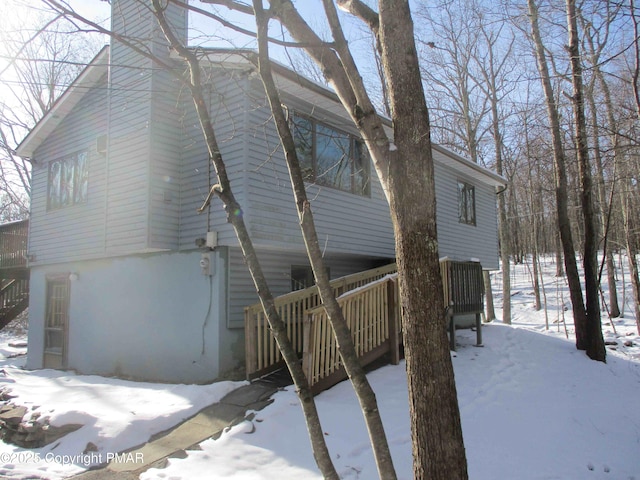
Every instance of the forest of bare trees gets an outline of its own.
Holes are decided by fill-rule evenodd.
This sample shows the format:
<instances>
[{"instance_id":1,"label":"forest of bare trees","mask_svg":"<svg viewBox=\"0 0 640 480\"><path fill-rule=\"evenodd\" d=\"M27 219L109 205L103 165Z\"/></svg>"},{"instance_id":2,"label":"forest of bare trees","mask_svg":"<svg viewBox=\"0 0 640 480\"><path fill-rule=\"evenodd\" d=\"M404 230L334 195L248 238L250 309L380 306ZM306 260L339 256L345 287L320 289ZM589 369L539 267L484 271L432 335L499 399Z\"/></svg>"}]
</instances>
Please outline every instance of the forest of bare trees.
<instances>
[{"instance_id":1,"label":"forest of bare trees","mask_svg":"<svg viewBox=\"0 0 640 480\"><path fill-rule=\"evenodd\" d=\"M509 262L528 262L536 273L540 254L557 255L560 275L567 271L575 277L586 261L592 266L574 282L572 302L575 312L584 309L584 316L599 303L603 316L617 317L630 307L637 313L638 295L638 143L638 12L633 1L608 2L592 1L505 1L497 3L453 1L420 4L415 11L419 20L425 93L433 115L433 139L497 171L510 181L508 189L498 197L505 322L509 323ZM633 301L624 306L615 294L615 266L631 272L627 278L636 294ZM599 284L609 284L607 297L599 295ZM581 291L588 282L587 300L583 300ZM538 281L536 306L541 307ZM577 257L566 264L573 251ZM594 251L601 252L595 261Z\"/></svg>"},{"instance_id":2,"label":"forest of bare trees","mask_svg":"<svg viewBox=\"0 0 640 480\"><path fill-rule=\"evenodd\" d=\"M0 220L4 222L26 218L28 214L31 177L29 161L16 155L15 148L26 134L53 105L56 100L77 76L101 46L101 39L90 35L72 35L77 30L58 16L41 8L25 9L15 8L19 5L8 2L0 5L0 105Z\"/></svg>"},{"instance_id":3,"label":"forest of bare trees","mask_svg":"<svg viewBox=\"0 0 640 480\"><path fill-rule=\"evenodd\" d=\"M562 246L557 220L557 199L553 188L558 176L554 166L553 134L535 51L542 49L547 59L548 81L555 104L559 132L558 145L566 159L566 211L576 252L585 241L580 195L579 150L574 136L575 120L572 111L572 79L565 1L504 1L499 4L484 1L440 0L414 5L415 28L433 140L503 175L510 183L506 191L497 195L500 228L501 258L504 270L503 294L509 291L509 262L523 262L527 257L535 269L538 254L561 254ZM638 250L638 177L637 132L640 107L640 57L637 39L639 13L634 1L605 2L589 0L576 3L576 20L583 90L586 143L593 183L594 212L597 224L596 243L598 250L605 253L603 267L598 269L598 280L614 285L614 267L623 262L637 276L635 257L617 254ZM37 121L97 50L100 42L83 35L69 35L73 28L42 8L36 9L30 29L21 28L25 19L3 15L2 96L0 122L2 213L4 220L24 217L28 211L29 165L14 155L14 149L29 128ZM319 72L299 49L290 48L287 58L304 73L319 80ZM614 288L608 288L610 295L603 304L609 316L616 317L630 306L621 305ZM375 102L386 112L384 81L370 80ZM538 10L539 45L531 31L530 6ZM373 52L370 65L363 54L358 60L371 72L378 71ZM504 322L510 322L508 301L503 307ZM374 46L374 41L359 40L360 44Z\"/></svg>"}]
</instances>

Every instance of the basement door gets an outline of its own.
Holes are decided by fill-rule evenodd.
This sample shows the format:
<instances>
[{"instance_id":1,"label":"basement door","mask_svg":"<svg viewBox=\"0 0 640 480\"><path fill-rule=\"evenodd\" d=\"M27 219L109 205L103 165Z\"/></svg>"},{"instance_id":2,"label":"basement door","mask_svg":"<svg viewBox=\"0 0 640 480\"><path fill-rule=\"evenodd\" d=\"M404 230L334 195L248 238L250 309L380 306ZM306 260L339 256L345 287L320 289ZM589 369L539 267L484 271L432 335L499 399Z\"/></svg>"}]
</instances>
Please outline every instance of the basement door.
<instances>
[{"instance_id":1,"label":"basement door","mask_svg":"<svg viewBox=\"0 0 640 480\"><path fill-rule=\"evenodd\" d=\"M45 331L45 340L43 360L43 368L49 368L58 369L66 367L67 359L68 323L69 325L69 302L70 294L69 275L63 275L47 276L46 285L46 308Z\"/></svg>"}]
</instances>

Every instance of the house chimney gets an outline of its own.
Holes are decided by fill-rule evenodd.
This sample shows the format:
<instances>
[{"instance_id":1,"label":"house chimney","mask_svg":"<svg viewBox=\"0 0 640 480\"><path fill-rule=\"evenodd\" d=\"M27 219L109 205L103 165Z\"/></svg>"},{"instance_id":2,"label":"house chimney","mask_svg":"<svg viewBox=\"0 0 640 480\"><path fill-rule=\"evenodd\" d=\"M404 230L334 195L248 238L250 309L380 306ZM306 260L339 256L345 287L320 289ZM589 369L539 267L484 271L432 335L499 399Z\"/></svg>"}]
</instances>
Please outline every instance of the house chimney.
<instances>
[{"instance_id":1,"label":"house chimney","mask_svg":"<svg viewBox=\"0 0 640 480\"><path fill-rule=\"evenodd\" d=\"M177 176L181 148L179 104L179 83L166 68L172 64L168 41L164 36L153 12L151 0L112 0L112 30L119 38L112 37L110 52L108 115L106 160L107 200L106 253L118 254L153 249L175 249L177 238L167 244L162 243L166 237L155 233L159 226L151 219L160 218L167 222L162 209L167 209L165 202L154 200L171 195L178 198L178 191L166 193L168 188L179 188L168 184L163 178ZM187 44L187 10L165 0L168 4L165 14L177 37Z\"/></svg>"},{"instance_id":2,"label":"house chimney","mask_svg":"<svg viewBox=\"0 0 640 480\"><path fill-rule=\"evenodd\" d=\"M168 56L168 43L161 30L153 13L152 0L112 0L111 15L111 27L112 31L122 36L138 46L161 58ZM179 40L186 45L187 41L187 9L165 0L167 7L165 11L165 16L173 28L174 32Z\"/></svg>"}]
</instances>

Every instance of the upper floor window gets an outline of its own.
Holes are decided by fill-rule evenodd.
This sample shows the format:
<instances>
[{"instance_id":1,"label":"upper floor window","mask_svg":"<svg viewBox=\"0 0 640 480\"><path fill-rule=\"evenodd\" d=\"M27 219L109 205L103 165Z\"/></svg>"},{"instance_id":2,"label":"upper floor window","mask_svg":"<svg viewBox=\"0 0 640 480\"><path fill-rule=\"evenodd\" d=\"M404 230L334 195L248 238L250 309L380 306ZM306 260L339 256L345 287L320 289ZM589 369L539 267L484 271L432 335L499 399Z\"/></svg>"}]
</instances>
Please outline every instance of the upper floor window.
<instances>
[{"instance_id":1,"label":"upper floor window","mask_svg":"<svg viewBox=\"0 0 640 480\"><path fill-rule=\"evenodd\" d=\"M327 125L312 119L294 114L292 122L294 139L299 160L303 175L306 181L338 189L360 195L369 195L370 188L369 175L369 158L367 150L363 142L354 136L337 130Z\"/></svg>"},{"instance_id":2,"label":"upper floor window","mask_svg":"<svg viewBox=\"0 0 640 480\"><path fill-rule=\"evenodd\" d=\"M464 182L458 182L458 200L459 222L470 225L476 225L476 211L475 190L474 186Z\"/></svg>"},{"instance_id":3,"label":"upper floor window","mask_svg":"<svg viewBox=\"0 0 640 480\"><path fill-rule=\"evenodd\" d=\"M88 165L87 152L80 152L65 158L49 162L48 192L48 209L55 209L86 202L87 198L88 176Z\"/></svg>"}]
</instances>

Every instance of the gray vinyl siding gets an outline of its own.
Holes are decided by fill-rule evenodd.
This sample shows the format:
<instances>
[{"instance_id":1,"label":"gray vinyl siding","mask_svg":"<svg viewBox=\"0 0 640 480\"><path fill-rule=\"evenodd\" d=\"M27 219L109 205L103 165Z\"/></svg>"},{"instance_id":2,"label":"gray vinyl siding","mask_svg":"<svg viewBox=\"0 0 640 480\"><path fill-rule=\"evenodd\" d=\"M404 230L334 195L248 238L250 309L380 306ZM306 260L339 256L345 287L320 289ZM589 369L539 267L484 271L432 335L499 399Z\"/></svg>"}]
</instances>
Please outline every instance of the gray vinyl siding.
<instances>
[{"instance_id":1,"label":"gray vinyl siding","mask_svg":"<svg viewBox=\"0 0 640 480\"><path fill-rule=\"evenodd\" d=\"M439 253L441 257L449 257L455 260L468 260L472 258L479 259L484 269L498 269L498 250L496 200L494 187L481 183L478 179L462 175L436 160L435 165L438 237ZM476 208L476 225L469 225L459 222L458 211L458 181L463 181L475 186Z\"/></svg>"},{"instance_id":2,"label":"gray vinyl siding","mask_svg":"<svg viewBox=\"0 0 640 480\"><path fill-rule=\"evenodd\" d=\"M219 245L237 245L237 239L219 199L214 196L208 209L200 215L196 210L201 207L208 194L210 186L218 182L215 171L210 161L206 145L190 94L188 92L183 95L182 102L185 111L183 125L183 165L181 175L181 204L180 249L194 248L195 239L204 237L207 231L217 231ZM211 74L211 80L205 89L205 95L209 101L210 114L219 146L234 195L242 207L246 210L246 173L245 118L248 105L245 93L246 87L246 74L238 71L226 71L214 70Z\"/></svg>"},{"instance_id":3,"label":"gray vinyl siding","mask_svg":"<svg viewBox=\"0 0 640 480\"><path fill-rule=\"evenodd\" d=\"M96 138L106 132L107 89L106 81L101 83L84 97L58 127L36 151L33 156L31 209L30 218L29 253L34 256L33 263L49 263L76 258L82 259L94 257L103 253L105 198L105 157L96 151ZM59 160L81 151L87 151L89 180L88 181L87 202L52 210L47 209L49 165L51 161Z\"/></svg>"},{"instance_id":4,"label":"gray vinyl siding","mask_svg":"<svg viewBox=\"0 0 640 480\"><path fill-rule=\"evenodd\" d=\"M180 180L181 135L180 121L182 115L178 105L177 93L179 89L177 82L168 72L160 71L153 78L152 86L154 94L151 113L150 197L150 218L149 247L154 248L175 250L178 246L180 211Z\"/></svg>"},{"instance_id":5,"label":"gray vinyl siding","mask_svg":"<svg viewBox=\"0 0 640 480\"><path fill-rule=\"evenodd\" d=\"M179 101L179 94L181 87L179 80L170 72L153 64L149 64L154 71L151 80L150 145L151 149L149 179L149 231L148 244L149 248L174 250L178 249L180 221L180 187L182 144L182 132L181 123L183 116L183 109ZM186 42L186 14L183 8L169 4L165 13L168 20L173 26L179 39ZM155 19L150 18L153 27L154 41L153 54L170 63L170 57L164 36L157 25Z\"/></svg>"},{"instance_id":6,"label":"gray vinyl siding","mask_svg":"<svg viewBox=\"0 0 640 480\"><path fill-rule=\"evenodd\" d=\"M107 181L108 195L107 209L106 254L122 254L145 250L147 246L148 230L149 175L152 75L151 62L115 40L111 44L110 90ZM123 11L115 17L114 29L138 38L149 38L151 34L151 20L141 13L136 2L121 2L114 11Z\"/></svg>"},{"instance_id":7,"label":"gray vinyl siding","mask_svg":"<svg viewBox=\"0 0 640 480\"><path fill-rule=\"evenodd\" d=\"M247 139L248 159L252 163L247 171L249 208L246 216L253 239L260 247L292 249L303 252L303 245L287 169L269 108L265 103L262 87L257 81L252 86L252 105L248 112L248 124L249 134ZM329 252L380 257L394 257L393 232L387 204L375 173L371 167L371 196L361 196L335 189L307 184L307 191L313 211L320 242ZM310 105L287 96L284 100L288 108L320 119L349 133L355 133L346 120L335 117L322 110L321 105Z\"/></svg>"},{"instance_id":8,"label":"gray vinyl siding","mask_svg":"<svg viewBox=\"0 0 640 480\"><path fill-rule=\"evenodd\" d=\"M114 40L111 49L111 78L109 156L107 176L109 195L107 215L106 254L125 254L153 250L177 249L180 213L179 202L180 153L181 145L179 122L181 117L177 101L178 85L171 75L150 60ZM146 43L153 38L152 52L165 61L169 61L169 51L155 20L146 7L137 2L121 2L114 10L123 14L115 16L114 29ZM172 5L168 11L170 21L184 29L185 15L181 8Z\"/></svg>"},{"instance_id":9,"label":"gray vinyl siding","mask_svg":"<svg viewBox=\"0 0 640 480\"><path fill-rule=\"evenodd\" d=\"M87 204L46 212L48 170L44 164L34 167L31 248L37 263L130 254L158 250L194 250L196 238L205 238L207 231L217 231L219 246L237 246L237 240L219 200L215 197L206 213L197 213L208 193L210 185L217 182L190 94L165 73L152 73L152 67L116 43L112 48L111 90L108 98L105 83L88 93L35 154L46 163L82 149L89 151L89 194ZM212 68L205 91L218 142L236 198L242 207L244 219L257 248L304 254L304 250L288 174L277 134L260 83L245 70ZM438 153L436 157L436 181L440 255L460 259L479 258L486 268L497 268L497 225L494 188L479 178L465 177L452 167L454 161ZM306 185L321 245L328 255L350 255L375 258L394 258L394 237L387 204L377 177L371 165L371 191L369 196L361 196L326 187ZM357 133L348 120L331 113L327 99L311 104L296 97L300 91L282 97L290 111L306 114L346 132ZM468 181L476 186L476 226L458 223L457 180ZM95 152L95 139L106 132L110 124L107 157ZM139 67L135 69L114 67L131 62Z\"/></svg>"}]
</instances>

